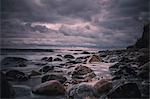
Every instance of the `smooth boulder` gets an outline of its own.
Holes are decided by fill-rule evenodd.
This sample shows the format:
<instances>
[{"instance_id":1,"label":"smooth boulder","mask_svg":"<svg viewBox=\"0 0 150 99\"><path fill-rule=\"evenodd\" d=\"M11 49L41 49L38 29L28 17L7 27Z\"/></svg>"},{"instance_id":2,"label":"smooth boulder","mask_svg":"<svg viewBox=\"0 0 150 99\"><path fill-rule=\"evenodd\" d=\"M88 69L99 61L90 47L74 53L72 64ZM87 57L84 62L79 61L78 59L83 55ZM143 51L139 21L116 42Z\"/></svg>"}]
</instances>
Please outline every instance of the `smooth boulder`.
<instances>
[{"instance_id":1,"label":"smooth boulder","mask_svg":"<svg viewBox=\"0 0 150 99\"><path fill-rule=\"evenodd\" d=\"M139 89L136 83L127 83L119 85L111 90L107 95L107 97L111 99L111 98L115 99L116 98L125 98L123 99L128 98L141 98L141 94Z\"/></svg>"},{"instance_id":2,"label":"smooth boulder","mask_svg":"<svg viewBox=\"0 0 150 99\"><path fill-rule=\"evenodd\" d=\"M51 70L54 70L54 66L44 66L38 70L40 71L38 72L46 73Z\"/></svg>"},{"instance_id":3,"label":"smooth boulder","mask_svg":"<svg viewBox=\"0 0 150 99\"><path fill-rule=\"evenodd\" d=\"M81 79L94 78L96 75L93 70L86 66L79 65L81 66L77 66L72 73L72 78L73 78L76 79L74 78Z\"/></svg>"},{"instance_id":4,"label":"smooth boulder","mask_svg":"<svg viewBox=\"0 0 150 99\"><path fill-rule=\"evenodd\" d=\"M6 77L8 80L15 81L25 81L29 79L29 76L22 72L17 70L10 70L6 72Z\"/></svg>"},{"instance_id":5,"label":"smooth boulder","mask_svg":"<svg viewBox=\"0 0 150 99\"><path fill-rule=\"evenodd\" d=\"M4 58L1 62L2 67L5 67L3 68L8 67L23 67L27 66L27 64L28 60L24 58L16 57L8 57Z\"/></svg>"},{"instance_id":6,"label":"smooth boulder","mask_svg":"<svg viewBox=\"0 0 150 99\"><path fill-rule=\"evenodd\" d=\"M83 84L77 84L68 89L67 94L67 99L95 99L96 97L93 87L91 85Z\"/></svg>"},{"instance_id":7,"label":"smooth boulder","mask_svg":"<svg viewBox=\"0 0 150 99\"><path fill-rule=\"evenodd\" d=\"M39 85L38 84L35 88L34 87L32 91L34 94L45 95L51 95L49 96L58 95L64 95L66 91L62 84L58 81L56 80L50 80L52 81L48 81Z\"/></svg>"}]
</instances>

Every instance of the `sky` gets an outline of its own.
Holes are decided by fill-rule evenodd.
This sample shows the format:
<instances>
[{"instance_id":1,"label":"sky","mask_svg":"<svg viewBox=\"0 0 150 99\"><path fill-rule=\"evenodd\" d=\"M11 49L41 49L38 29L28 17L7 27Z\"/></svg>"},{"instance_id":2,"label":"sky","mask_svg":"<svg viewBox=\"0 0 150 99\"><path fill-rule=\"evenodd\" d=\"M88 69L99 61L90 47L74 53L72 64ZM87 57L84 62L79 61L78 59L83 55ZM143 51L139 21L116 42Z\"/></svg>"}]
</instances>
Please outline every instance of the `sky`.
<instances>
[{"instance_id":1,"label":"sky","mask_svg":"<svg viewBox=\"0 0 150 99\"><path fill-rule=\"evenodd\" d=\"M102 49L121 48L125 48L130 45L134 44L138 38L142 35L143 30L142 29L144 24L150 19L148 16L149 12L148 5L149 4L148 0L1 0L1 12L0 10L1 18L1 46L5 48L44 48L61 47L68 48L66 47L75 48L95 48Z\"/></svg>"}]
</instances>

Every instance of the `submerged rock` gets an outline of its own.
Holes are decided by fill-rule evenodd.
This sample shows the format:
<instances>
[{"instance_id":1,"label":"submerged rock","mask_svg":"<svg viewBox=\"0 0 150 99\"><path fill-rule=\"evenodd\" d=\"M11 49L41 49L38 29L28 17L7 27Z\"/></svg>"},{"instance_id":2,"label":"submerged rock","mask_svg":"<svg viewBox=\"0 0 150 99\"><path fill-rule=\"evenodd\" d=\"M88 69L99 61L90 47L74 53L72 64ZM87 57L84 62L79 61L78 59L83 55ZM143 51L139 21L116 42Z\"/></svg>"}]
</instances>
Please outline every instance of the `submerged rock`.
<instances>
[{"instance_id":1,"label":"submerged rock","mask_svg":"<svg viewBox=\"0 0 150 99\"><path fill-rule=\"evenodd\" d=\"M62 75L48 74L50 75L46 75L42 77L42 83L48 81L52 80L56 80L63 84L67 79L67 78Z\"/></svg>"},{"instance_id":2,"label":"submerged rock","mask_svg":"<svg viewBox=\"0 0 150 99\"><path fill-rule=\"evenodd\" d=\"M6 77L8 80L15 81L25 81L29 79L29 76L22 72L17 70L10 70L6 72Z\"/></svg>"},{"instance_id":3,"label":"submerged rock","mask_svg":"<svg viewBox=\"0 0 150 99\"><path fill-rule=\"evenodd\" d=\"M64 61L60 58L56 58L52 61Z\"/></svg>"},{"instance_id":4,"label":"submerged rock","mask_svg":"<svg viewBox=\"0 0 150 99\"><path fill-rule=\"evenodd\" d=\"M1 62L2 67L6 68L7 67L23 67L27 66L27 64L28 60L24 58L16 57L8 57L4 58Z\"/></svg>"},{"instance_id":5,"label":"submerged rock","mask_svg":"<svg viewBox=\"0 0 150 99\"><path fill-rule=\"evenodd\" d=\"M137 74L138 77L144 79L149 79L149 75L150 71L149 72L150 62L149 62L140 67L140 70Z\"/></svg>"},{"instance_id":6,"label":"submerged rock","mask_svg":"<svg viewBox=\"0 0 150 99\"><path fill-rule=\"evenodd\" d=\"M47 73L48 71L53 70L54 70L54 66L46 66L42 67L40 70L39 68L39 72Z\"/></svg>"},{"instance_id":7,"label":"submerged rock","mask_svg":"<svg viewBox=\"0 0 150 99\"><path fill-rule=\"evenodd\" d=\"M59 81L55 80L50 80L52 81L48 81L39 85L38 84L35 88L34 87L32 92L36 94L43 95L52 95L50 96L57 95L64 95L66 91L65 90L63 86Z\"/></svg>"},{"instance_id":8,"label":"submerged rock","mask_svg":"<svg viewBox=\"0 0 150 99\"><path fill-rule=\"evenodd\" d=\"M67 99L95 99L96 97L93 87L89 85L85 84L78 84L76 85L75 85L72 87L68 89L67 94Z\"/></svg>"},{"instance_id":9,"label":"submerged rock","mask_svg":"<svg viewBox=\"0 0 150 99\"><path fill-rule=\"evenodd\" d=\"M7 80L5 75L1 72L0 79L0 85L1 87L0 94L1 92L0 97L0 98L4 99L3 98L5 99L8 98L12 98L10 99L14 98L15 94L15 92L12 86Z\"/></svg>"},{"instance_id":10,"label":"submerged rock","mask_svg":"<svg viewBox=\"0 0 150 99\"><path fill-rule=\"evenodd\" d=\"M125 98L123 99L128 98L141 98L141 94L139 89L136 83L124 83L126 84L119 85L111 90L107 95L108 98Z\"/></svg>"},{"instance_id":11,"label":"submerged rock","mask_svg":"<svg viewBox=\"0 0 150 99\"><path fill-rule=\"evenodd\" d=\"M64 58L70 59L74 59L76 58L72 55L67 54L67 55L64 56Z\"/></svg>"}]
</instances>

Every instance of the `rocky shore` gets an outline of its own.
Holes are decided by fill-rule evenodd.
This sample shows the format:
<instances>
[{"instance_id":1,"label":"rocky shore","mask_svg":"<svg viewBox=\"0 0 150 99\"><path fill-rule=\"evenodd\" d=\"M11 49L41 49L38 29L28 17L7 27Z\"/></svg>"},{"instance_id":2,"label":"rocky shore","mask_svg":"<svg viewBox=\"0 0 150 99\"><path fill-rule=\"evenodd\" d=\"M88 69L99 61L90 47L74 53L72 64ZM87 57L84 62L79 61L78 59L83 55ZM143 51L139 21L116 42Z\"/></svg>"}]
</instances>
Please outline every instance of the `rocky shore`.
<instances>
[{"instance_id":1,"label":"rocky shore","mask_svg":"<svg viewBox=\"0 0 150 99\"><path fill-rule=\"evenodd\" d=\"M149 89L150 85L149 76L149 65L150 67L149 49L147 45L142 46L140 42L145 42L145 35L148 31L146 26L144 29L143 35L139 42L138 40L135 45L131 46L124 50L102 51L97 51L93 52L83 51L80 53L75 52L71 54L70 53L66 54L59 54L47 57L47 56L43 57L39 60L31 60L19 57L6 57L1 60L1 75L0 79L1 83L1 98L30 99L112 99L119 98L130 99L128 98L135 99L149 99Z\"/></svg>"}]
</instances>

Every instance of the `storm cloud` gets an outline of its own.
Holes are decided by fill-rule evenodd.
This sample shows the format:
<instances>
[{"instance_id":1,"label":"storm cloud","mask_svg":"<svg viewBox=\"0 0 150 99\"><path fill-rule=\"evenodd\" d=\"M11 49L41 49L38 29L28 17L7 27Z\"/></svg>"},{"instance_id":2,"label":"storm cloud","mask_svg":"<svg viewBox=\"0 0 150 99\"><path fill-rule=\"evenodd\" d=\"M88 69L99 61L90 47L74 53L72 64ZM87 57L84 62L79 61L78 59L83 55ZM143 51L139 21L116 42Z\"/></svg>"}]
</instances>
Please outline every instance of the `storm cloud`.
<instances>
[{"instance_id":1,"label":"storm cloud","mask_svg":"<svg viewBox=\"0 0 150 99\"><path fill-rule=\"evenodd\" d=\"M38 46L47 46L52 47L50 46L63 47L74 47L97 48L124 48L129 45L133 44L142 34L142 29L144 24L149 21L148 13L148 0L1 0L1 31L2 47L16 47L29 46L27 47L33 46L37 47Z\"/></svg>"}]
</instances>

